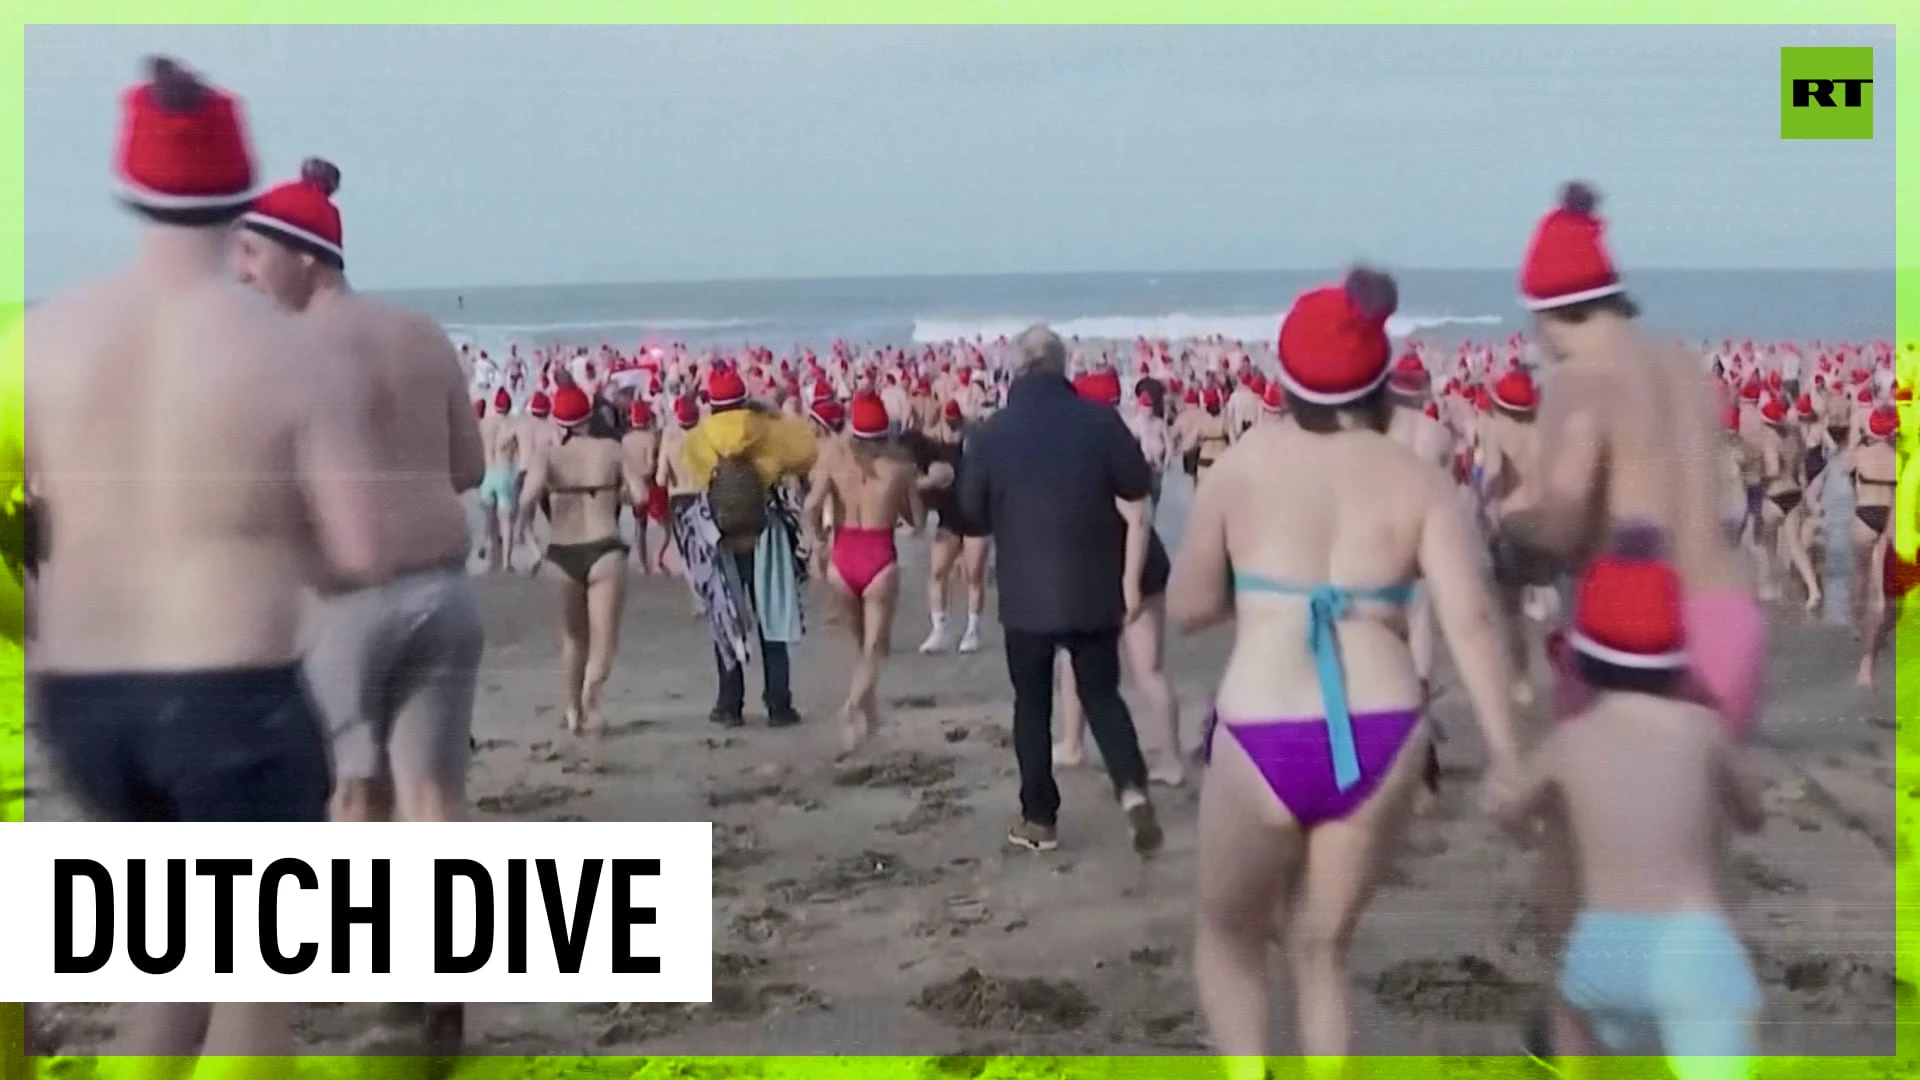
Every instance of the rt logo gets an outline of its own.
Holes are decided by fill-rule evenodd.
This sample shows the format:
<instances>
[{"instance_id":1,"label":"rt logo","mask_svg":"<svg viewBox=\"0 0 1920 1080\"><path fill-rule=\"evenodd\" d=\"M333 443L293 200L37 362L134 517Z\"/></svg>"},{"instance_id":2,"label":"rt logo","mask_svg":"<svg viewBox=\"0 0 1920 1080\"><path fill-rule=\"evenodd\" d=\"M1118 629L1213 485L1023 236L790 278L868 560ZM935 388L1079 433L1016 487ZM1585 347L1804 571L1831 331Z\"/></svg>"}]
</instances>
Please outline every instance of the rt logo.
<instances>
[{"instance_id":1,"label":"rt logo","mask_svg":"<svg viewBox=\"0 0 1920 1080\"><path fill-rule=\"evenodd\" d=\"M1781 52L1781 138L1795 140L1872 140L1874 136L1873 92L1873 49L1869 47L1782 47Z\"/></svg>"}]
</instances>

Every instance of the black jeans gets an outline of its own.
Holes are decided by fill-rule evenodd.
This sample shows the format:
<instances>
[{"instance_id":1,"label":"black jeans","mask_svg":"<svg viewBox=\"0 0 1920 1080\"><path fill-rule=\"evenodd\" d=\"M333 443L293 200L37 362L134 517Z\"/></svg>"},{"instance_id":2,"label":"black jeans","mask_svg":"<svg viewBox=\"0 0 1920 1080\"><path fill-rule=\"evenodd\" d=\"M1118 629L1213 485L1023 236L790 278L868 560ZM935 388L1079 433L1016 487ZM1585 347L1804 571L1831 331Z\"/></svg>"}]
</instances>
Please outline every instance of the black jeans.
<instances>
[{"instance_id":1,"label":"black jeans","mask_svg":"<svg viewBox=\"0 0 1920 1080\"><path fill-rule=\"evenodd\" d=\"M792 711L788 649L785 642L768 642L762 635L757 643L764 670L764 703L770 715L778 715ZM717 648L715 656L719 687L716 715L738 716L744 713L745 691L745 666L737 663L730 667ZM759 598L753 596L754 556L751 551L723 551L720 557L731 557L743 583L756 604Z\"/></svg>"},{"instance_id":2,"label":"black jeans","mask_svg":"<svg viewBox=\"0 0 1920 1080\"><path fill-rule=\"evenodd\" d=\"M1004 633L1008 669L1014 692L1014 744L1020 774L1022 818L1033 824L1054 827L1061 799L1053 776L1051 719L1056 651L1065 650L1069 655L1085 717L1118 794L1130 790L1147 791L1147 769L1129 711L1120 693L1119 631L1043 633L1005 629Z\"/></svg>"}]
</instances>

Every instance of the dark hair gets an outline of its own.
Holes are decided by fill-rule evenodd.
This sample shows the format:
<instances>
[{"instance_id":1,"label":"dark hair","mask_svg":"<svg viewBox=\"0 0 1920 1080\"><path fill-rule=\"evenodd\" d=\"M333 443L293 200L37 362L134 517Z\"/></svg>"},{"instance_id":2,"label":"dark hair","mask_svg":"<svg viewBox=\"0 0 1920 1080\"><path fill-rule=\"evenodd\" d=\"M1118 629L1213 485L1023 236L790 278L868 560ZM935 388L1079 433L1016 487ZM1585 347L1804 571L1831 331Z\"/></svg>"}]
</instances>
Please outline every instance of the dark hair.
<instances>
[{"instance_id":1,"label":"dark hair","mask_svg":"<svg viewBox=\"0 0 1920 1080\"><path fill-rule=\"evenodd\" d=\"M1684 689L1684 668L1635 668L1603 661L1584 653L1575 653L1578 674L1588 685L1601 692L1633 693L1659 697L1680 697Z\"/></svg>"},{"instance_id":2,"label":"dark hair","mask_svg":"<svg viewBox=\"0 0 1920 1080\"><path fill-rule=\"evenodd\" d=\"M584 434L591 438L618 440L625 437L627 426L627 417L617 404L602 397L596 397L591 407L587 422L584 426Z\"/></svg>"},{"instance_id":3,"label":"dark hair","mask_svg":"<svg viewBox=\"0 0 1920 1080\"><path fill-rule=\"evenodd\" d=\"M1622 292L1607 296L1540 311L1541 317L1578 326L1598 314L1610 314L1626 319L1636 319L1641 313L1636 302L1626 293Z\"/></svg>"},{"instance_id":4,"label":"dark hair","mask_svg":"<svg viewBox=\"0 0 1920 1080\"><path fill-rule=\"evenodd\" d=\"M1340 420L1343 414L1353 415L1362 428L1382 433L1386 431L1391 421L1393 404L1385 382L1355 401L1340 405L1328 405L1307 401L1288 389L1285 394L1287 410L1301 430L1316 434L1330 434L1345 430Z\"/></svg>"},{"instance_id":5,"label":"dark hair","mask_svg":"<svg viewBox=\"0 0 1920 1080\"><path fill-rule=\"evenodd\" d=\"M1139 379L1135 385L1135 396L1145 395L1148 399L1148 411L1154 420L1164 420L1166 412L1166 387L1157 379L1149 376Z\"/></svg>"},{"instance_id":6,"label":"dark hair","mask_svg":"<svg viewBox=\"0 0 1920 1080\"><path fill-rule=\"evenodd\" d=\"M127 199L124 204L142 218L154 224L182 228L208 228L229 226L242 218L250 209L250 205L243 201L217 206L163 209Z\"/></svg>"}]
</instances>

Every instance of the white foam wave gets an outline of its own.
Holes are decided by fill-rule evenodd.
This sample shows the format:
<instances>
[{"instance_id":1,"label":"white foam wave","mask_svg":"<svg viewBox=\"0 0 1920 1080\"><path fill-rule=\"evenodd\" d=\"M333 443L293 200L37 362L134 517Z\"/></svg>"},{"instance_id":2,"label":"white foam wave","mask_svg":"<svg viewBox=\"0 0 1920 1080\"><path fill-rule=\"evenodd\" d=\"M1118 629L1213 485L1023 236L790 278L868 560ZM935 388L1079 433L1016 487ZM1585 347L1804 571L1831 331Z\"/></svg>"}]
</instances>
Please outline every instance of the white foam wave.
<instances>
[{"instance_id":1,"label":"white foam wave","mask_svg":"<svg viewBox=\"0 0 1920 1080\"><path fill-rule=\"evenodd\" d=\"M1154 316L1120 315L1084 317L1053 321L1033 317L995 316L973 319L915 318L912 339L919 344L1011 338L1037 322L1045 322L1062 337L1107 341L1124 341L1142 338L1153 340L1184 341L1218 336L1240 342L1274 341L1285 318L1285 312L1246 315L1185 312ZM1497 315L1444 315L1415 313L1390 317L1388 324L1389 334L1397 339L1446 326L1498 326L1505 320Z\"/></svg>"},{"instance_id":2,"label":"white foam wave","mask_svg":"<svg viewBox=\"0 0 1920 1080\"><path fill-rule=\"evenodd\" d=\"M653 332L679 332L719 330L753 325L754 320L736 319L714 320L684 318L626 319L530 324L482 323L446 323L445 328L449 334L478 338L539 338L570 337L582 334L614 330Z\"/></svg>"}]
</instances>

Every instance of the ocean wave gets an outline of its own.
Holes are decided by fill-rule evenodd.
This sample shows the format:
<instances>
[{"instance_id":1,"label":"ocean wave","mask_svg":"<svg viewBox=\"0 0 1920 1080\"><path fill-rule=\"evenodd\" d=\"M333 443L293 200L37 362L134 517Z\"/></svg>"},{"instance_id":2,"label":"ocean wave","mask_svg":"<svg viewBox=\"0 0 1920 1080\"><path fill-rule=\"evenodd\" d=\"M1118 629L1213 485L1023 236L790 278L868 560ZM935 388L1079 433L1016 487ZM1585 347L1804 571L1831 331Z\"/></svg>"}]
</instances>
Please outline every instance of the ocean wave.
<instances>
[{"instance_id":1,"label":"ocean wave","mask_svg":"<svg viewBox=\"0 0 1920 1080\"><path fill-rule=\"evenodd\" d=\"M1013 337L1037 322L1045 322L1063 337L1087 340L1122 341L1137 339L1180 341L1220 336L1230 340L1247 342L1275 340L1286 315L1282 312L1249 315L1181 312L1157 316L1117 315L1082 317L1055 321L1015 316L992 316L966 319L923 317L914 319L912 341L922 344ZM1388 323L1389 334L1397 339L1446 326L1498 326L1505 321L1500 315L1446 315L1417 313L1391 316Z\"/></svg>"}]
</instances>

